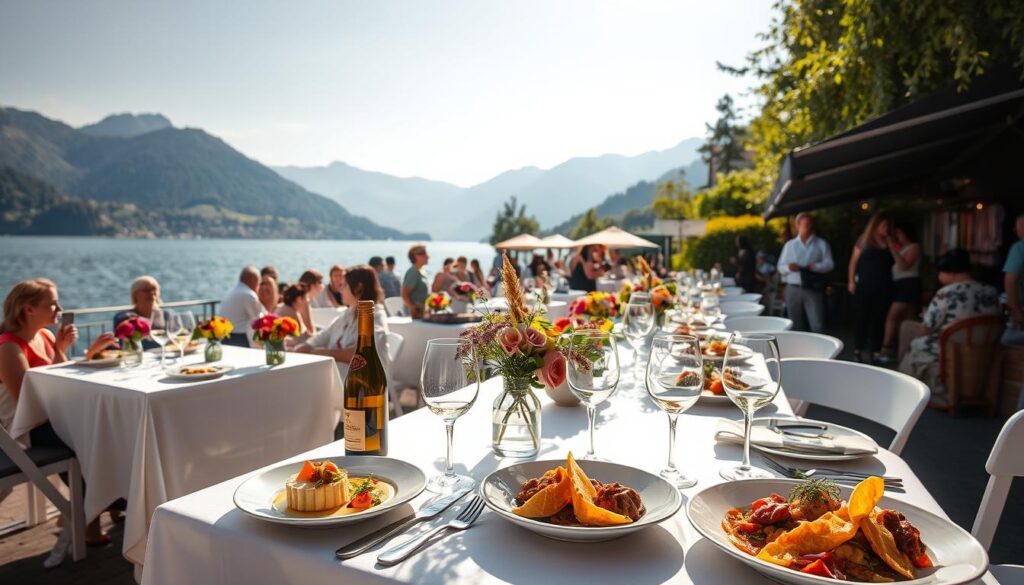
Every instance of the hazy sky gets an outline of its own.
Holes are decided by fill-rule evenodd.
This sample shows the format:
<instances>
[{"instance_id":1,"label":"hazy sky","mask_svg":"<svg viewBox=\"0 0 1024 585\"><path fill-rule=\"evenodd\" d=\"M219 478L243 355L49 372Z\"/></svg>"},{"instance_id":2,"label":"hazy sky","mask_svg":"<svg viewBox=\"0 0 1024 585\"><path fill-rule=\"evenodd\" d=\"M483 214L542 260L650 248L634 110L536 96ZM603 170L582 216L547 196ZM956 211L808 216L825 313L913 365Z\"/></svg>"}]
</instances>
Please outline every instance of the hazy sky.
<instances>
[{"instance_id":1,"label":"hazy sky","mask_svg":"<svg viewBox=\"0 0 1024 585\"><path fill-rule=\"evenodd\" d=\"M715 60L738 64L770 22L770 0L628 1L334 1L52 1L0 0L0 104L34 110L78 126L117 112L160 112L179 126L198 126L220 137L249 156L267 164L322 165L334 160L402 176L417 175L468 186L508 169L531 165L547 168L572 157L612 153L633 154L670 147L685 138L704 134L704 123L715 119L714 104L722 94L743 92L751 83L716 71Z\"/></svg>"}]
</instances>

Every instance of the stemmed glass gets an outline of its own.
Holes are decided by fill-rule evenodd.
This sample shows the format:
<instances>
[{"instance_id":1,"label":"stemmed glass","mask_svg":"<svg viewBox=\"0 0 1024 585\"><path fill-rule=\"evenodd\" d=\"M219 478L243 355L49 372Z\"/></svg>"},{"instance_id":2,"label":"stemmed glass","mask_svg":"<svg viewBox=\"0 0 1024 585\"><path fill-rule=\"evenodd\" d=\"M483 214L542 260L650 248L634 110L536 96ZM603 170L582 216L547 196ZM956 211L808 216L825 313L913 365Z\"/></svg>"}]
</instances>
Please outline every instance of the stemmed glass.
<instances>
[{"instance_id":1,"label":"stemmed glass","mask_svg":"<svg viewBox=\"0 0 1024 585\"><path fill-rule=\"evenodd\" d=\"M165 334L168 340L166 344L179 348L182 358L184 354L184 346L181 342L180 332L182 328L181 321L181 315L173 311L167 311L165 318ZM165 367L163 359L161 361L161 367ZM162 358L164 352L162 350Z\"/></svg>"},{"instance_id":2,"label":"stemmed glass","mask_svg":"<svg viewBox=\"0 0 1024 585\"><path fill-rule=\"evenodd\" d=\"M619 364L614 335L610 332L591 329L584 329L572 333L570 337L569 356L583 356L585 360L567 359L567 379L571 392L587 407L589 434L589 444L587 455L581 459L596 460L594 446L594 432L597 405L608 399L616 391L619 380Z\"/></svg>"},{"instance_id":3,"label":"stemmed glass","mask_svg":"<svg viewBox=\"0 0 1024 585\"><path fill-rule=\"evenodd\" d=\"M448 493L462 486L471 486L476 482L470 477L454 473L452 460L453 448L453 431L455 420L467 412L475 402L479 390L480 378L479 364L471 347L466 341L454 338L429 339L424 355L421 373L421 393L428 409L442 418L446 426L447 442L445 473L429 479L426 489L438 493Z\"/></svg>"},{"instance_id":4,"label":"stemmed glass","mask_svg":"<svg viewBox=\"0 0 1024 585\"><path fill-rule=\"evenodd\" d=\"M771 335L733 333L729 339L722 367L722 379L725 392L734 403L744 412L744 443L742 464L735 467L723 468L720 472L722 477L729 480L757 478L774 478L773 474L765 470L750 466L750 441L753 416L755 411L772 402L781 387L781 373L780 354L776 338Z\"/></svg>"},{"instance_id":5,"label":"stemmed glass","mask_svg":"<svg viewBox=\"0 0 1024 585\"><path fill-rule=\"evenodd\" d=\"M654 312L650 295L645 293L633 293L623 313L623 333L630 342L634 367L633 372L634 377L638 382L641 378L638 373L639 355L639 347L654 328Z\"/></svg>"},{"instance_id":6,"label":"stemmed glass","mask_svg":"<svg viewBox=\"0 0 1024 585\"><path fill-rule=\"evenodd\" d=\"M149 318L150 324L150 336L152 340L160 346L160 365L161 369L165 368L165 346L170 341L171 335L168 330L167 323L167 315L163 309L155 308Z\"/></svg>"},{"instance_id":7,"label":"stemmed glass","mask_svg":"<svg viewBox=\"0 0 1024 585\"><path fill-rule=\"evenodd\" d=\"M701 311L704 317L705 323L708 327L712 327L720 318L722 314L719 300L717 294L711 293L702 296L700 303Z\"/></svg>"},{"instance_id":8,"label":"stemmed glass","mask_svg":"<svg viewBox=\"0 0 1024 585\"><path fill-rule=\"evenodd\" d=\"M179 313L180 327L177 333L181 357L184 360L186 350L190 342L197 323L193 312L189 311L184 311Z\"/></svg>"},{"instance_id":9,"label":"stemmed glass","mask_svg":"<svg viewBox=\"0 0 1024 585\"><path fill-rule=\"evenodd\" d=\"M669 438L668 459L666 467L660 472L661 476L680 489L692 487L697 482L695 478L682 474L675 465L674 449L678 416L696 403L702 393L704 376L703 361L698 338L690 335L665 335L654 338L646 372L646 385L647 391L653 402L667 414L669 423Z\"/></svg>"}]
</instances>

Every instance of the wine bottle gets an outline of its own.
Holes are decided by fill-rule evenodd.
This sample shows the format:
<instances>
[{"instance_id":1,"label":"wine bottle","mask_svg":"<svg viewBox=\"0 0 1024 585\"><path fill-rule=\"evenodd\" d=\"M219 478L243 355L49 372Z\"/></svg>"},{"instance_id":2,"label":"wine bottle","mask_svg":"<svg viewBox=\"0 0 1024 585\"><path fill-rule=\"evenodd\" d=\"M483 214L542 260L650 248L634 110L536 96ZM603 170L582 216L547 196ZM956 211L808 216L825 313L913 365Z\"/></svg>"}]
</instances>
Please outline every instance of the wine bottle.
<instances>
[{"instance_id":1,"label":"wine bottle","mask_svg":"<svg viewBox=\"0 0 1024 585\"><path fill-rule=\"evenodd\" d=\"M375 301L360 300L357 307L358 340L345 383L343 419L345 455L387 455L388 396L386 375L376 350L374 331Z\"/></svg>"}]
</instances>

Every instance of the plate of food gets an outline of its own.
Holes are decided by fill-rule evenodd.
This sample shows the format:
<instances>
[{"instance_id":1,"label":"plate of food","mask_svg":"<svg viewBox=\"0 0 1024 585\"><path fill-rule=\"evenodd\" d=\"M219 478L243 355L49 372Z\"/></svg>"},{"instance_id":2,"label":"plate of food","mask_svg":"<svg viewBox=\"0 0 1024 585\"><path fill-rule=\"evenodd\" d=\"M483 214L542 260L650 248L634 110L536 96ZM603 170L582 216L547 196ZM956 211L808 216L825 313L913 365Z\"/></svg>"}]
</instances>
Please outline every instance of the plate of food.
<instances>
[{"instance_id":1,"label":"plate of food","mask_svg":"<svg viewBox=\"0 0 1024 585\"><path fill-rule=\"evenodd\" d=\"M703 360L719 363L723 362L728 346L727 340L720 337L709 337L701 346ZM742 363L748 361L754 353L747 348L742 346L738 347L733 347L730 351L730 357L735 358L737 363Z\"/></svg>"},{"instance_id":2,"label":"plate of food","mask_svg":"<svg viewBox=\"0 0 1024 585\"><path fill-rule=\"evenodd\" d=\"M263 471L249 478L236 489L233 497L235 506L250 516L269 522L292 525L318 527L333 526L359 522L385 513L413 499L422 492L426 484L426 476L417 466L392 458L368 456L337 456L317 461L302 461L282 464Z\"/></svg>"},{"instance_id":3,"label":"plate of food","mask_svg":"<svg viewBox=\"0 0 1024 585\"><path fill-rule=\"evenodd\" d=\"M698 493L688 503L686 515L693 526L706 538L724 552L777 582L805 585L833 582L837 579L862 582L883 581L953 585L971 582L984 574L989 564L985 549L967 532L950 521L925 510L883 495L884 487L881 478L871 477L852 488L838 486L826 480L746 480L717 484Z\"/></svg>"},{"instance_id":4,"label":"plate of food","mask_svg":"<svg viewBox=\"0 0 1024 585\"><path fill-rule=\"evenodd\" d=\"M732 400L726 395L724 388L721 371L713 362L708 362L704 364L704 386L699 401L706 404L733 404Z\"/></svg>"},{"instance_id":5,"label":"plate of food","mask_svg":"<svg viewBox=\"0 0 1024 585\"><path fill-rule=\"evenodd\" d=\"M91 367L112 367L120 365L123 360L124 352L117 349L108 349L97 352L92 358L88 359L83 358L75 361L76 364Z\"/></svg>"},{"instance_id":6,"label":"plate of food","mask_svg":"<svg viewBox=\"0 0 1024 585\"><path fill-rule=\"evenodd\" d=\"M658 523L672 516L681 508L682 499L677 489L659 476L625 465L599 461L585 461L577 463L570 452L566 460L552 460L521 463L491 472L481 483L479 491L487 506L504 519L548 538L574 542L593 542L615 539Z\"/></svg>"},{"instance_id":7,"label":"plate of food","mask_svg":"<svg viewBox=\"0 0 1024 585\"><path fill-rule=\"evenodd\" d=\"M166 371L167 376L173 379L199 381L216 379L234 370L234 366L206 363L178 366L170 369Z\"/></svg>"}]
</instances>

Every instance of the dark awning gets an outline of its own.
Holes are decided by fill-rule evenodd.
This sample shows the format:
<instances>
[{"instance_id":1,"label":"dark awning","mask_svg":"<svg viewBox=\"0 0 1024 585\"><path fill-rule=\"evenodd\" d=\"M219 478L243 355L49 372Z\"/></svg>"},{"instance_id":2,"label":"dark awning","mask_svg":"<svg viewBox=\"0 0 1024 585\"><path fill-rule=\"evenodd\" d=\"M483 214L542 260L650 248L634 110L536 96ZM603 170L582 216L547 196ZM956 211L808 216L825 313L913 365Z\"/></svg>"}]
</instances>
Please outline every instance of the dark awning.
<instances>
[{"instance_id":1,"label":"dark awning","mask_svg":"<svg viewBox=\"0 0 1024 585\"><path fill-rule=\"evenodd\" d=\"M783 160L778 179L764 211L765 219L850 201L902 194L922 194L941 196L940 182L958 178L970 179L975 173L1004 172L994 167L1013 167L1017 176L1024 162L1024 85L1017 75L994 75L977 79L968 91L958 93L953 89L935 93L829 139L791 151ZM996 159L1010 164L993 164Z\"/></svg>"}]
</instances>

